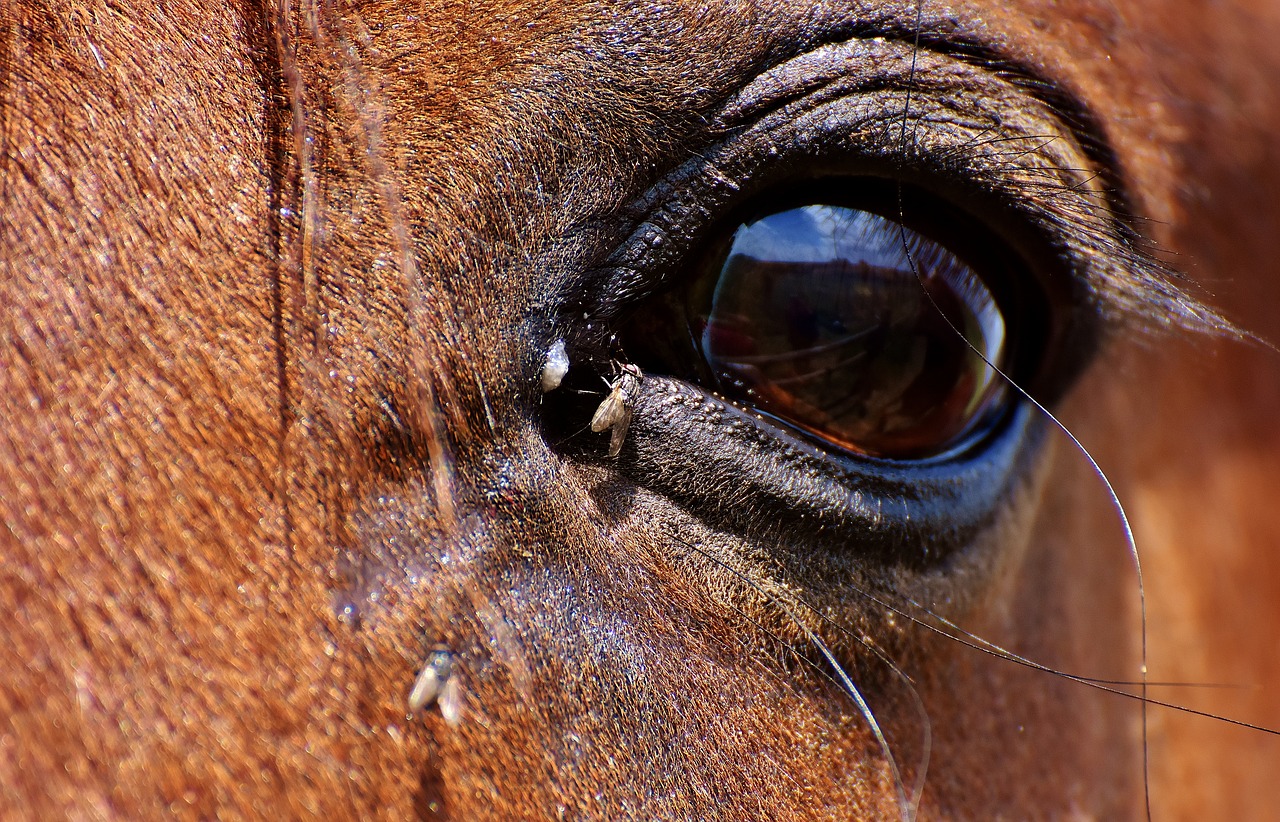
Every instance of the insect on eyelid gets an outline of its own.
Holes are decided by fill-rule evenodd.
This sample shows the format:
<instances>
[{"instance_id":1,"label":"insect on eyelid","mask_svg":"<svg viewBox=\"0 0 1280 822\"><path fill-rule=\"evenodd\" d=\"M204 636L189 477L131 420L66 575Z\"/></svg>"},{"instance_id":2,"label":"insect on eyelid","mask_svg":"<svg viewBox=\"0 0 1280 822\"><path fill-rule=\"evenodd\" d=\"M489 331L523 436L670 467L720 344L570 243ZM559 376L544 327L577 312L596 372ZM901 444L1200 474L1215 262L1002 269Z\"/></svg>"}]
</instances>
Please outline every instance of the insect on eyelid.
<instances>
[{"instance_id":1,"label":"insect on eyelid","mask_svg":"<svg viewBox=\"0 0 1280 822\"><path fill-rule=\"evenodd\" d=\"M635 364L614 362L619 373L610 384L610 392L597 408L590 423L591 431L598 433L611 429L611 436L608 454L609 458L617 458L625 439L632 415L632 405L636 396L643 373Z\"/></svg>"}]
</instances>

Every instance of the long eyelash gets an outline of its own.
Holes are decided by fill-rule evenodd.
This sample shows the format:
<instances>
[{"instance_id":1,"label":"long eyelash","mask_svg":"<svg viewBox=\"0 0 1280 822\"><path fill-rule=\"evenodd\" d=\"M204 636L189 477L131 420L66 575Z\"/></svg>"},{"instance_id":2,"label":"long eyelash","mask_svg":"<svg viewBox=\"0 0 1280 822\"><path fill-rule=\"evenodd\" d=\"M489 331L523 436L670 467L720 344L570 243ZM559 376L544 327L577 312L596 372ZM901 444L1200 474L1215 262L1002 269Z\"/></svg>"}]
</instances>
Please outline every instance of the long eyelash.
<instances>
[{"instance_id":1,"label":"long eyelash","mask_svg":"<svg viewBox=\"0 0 1280 822\"><path fill-rule=\"evenodd\" d=\"M1085 446L1059 419L1020 385L994 364L970 342L941 310L920 279L921 287L934 307L956 334L963 339L968 347L1015 390L1030 402L1070 439L1074 446L1084 457L1097 477L1101 480L1119 518L1127 547L1135 567L1140 614L1140 629L1141 715L1143 750L1144 796L1147 820L1151 820L1150 783L1150 762L1148 738L1148 627L1146 593L1139 551L1128 515L1111 481ZM918 280L920 275L908 251L908 260ZM906 248L905 232L902 239Z\"/></svg>"},{"instance_id":2,"label":"long eyelash","mask_svg":"<svg viewBox=\"0 0 1280 822\"><path fill-rule=\"evenodd\" d=\"M1199 716L1271 735L1280 736L1280 730L1254 724L1125 691L1118 686L1143 684L1138 682L1090 677L1050 667L1019 655L962 628L953 622L910 599L903 599L906 603L935 619L942 627L932 624L913 615L885 600L865 590L857 590L858 594L927 630L938 634L974 650L1034 670L1060 677L1099 691L1192 715ZM1146 681L1146 686L1211 687L1196 683L1171 683Z\"/></svg>"},{"instance_id":3,"label":"long eyelash","mask_svg":"<svg viewBox=\"0 0 1280 822\"><path fill-rule=\"evenodd\" d=\"M1052 667L1020 655L967 630L924 605L902 595L890 588L880 588L875 592L850 584L853 593L924 629L976 651L1026 668L1066 679L1099 691L1192 715L1198 716L1274 736L1280 736L1280 730L1247 722L1126 691L1119 687L1128 685L1141 686L1143 682L1092 677ZM835 631L871 649L875 648L852 630L802 598L796 596L794 604L813 614L815 618ZM1201 683L1147 681L1147 686L1190 687L1234 687L1236 686ZM913 614L909 609L913 609L927 618ZM756 587L763 595L773 597Z\"/></svg>"},{"instance_id":4,"label":"long eyelash","mask_svg":"<svg viewBox=\"0 0 1280 822\"><path fill-rule=\"evenodd\" d=\"M1146 689L1158 685L1187 687L1200 686L1204 683L1165 683L1119 680L1092 677L1049 666L1018 654L963 628L927 607L886 587L874 592L856 585L849 585L854 594L926 630L975 651L1019 666L1067 680L1103 693L1141 702L1144 710L1152 705L1191 715L1198 716L1274 736L1280 736L1279 730L1196 709L1147 695ZM829 648L798 616L794 608L807 612L820 623L871 652L908 686L922 717L926 734L931 728L927 712L911 677L871 642L802 597L794 594L786 602L777 594L765 588L729 564L673 533L668 533L671 539L724 569L778 608L820 649ZM926 735L924 760L912 790L911 808L917 813L924 786L930 740ZM818 668L810 660L800 657L819 673L848 692L848 676L832 655L827 660L839 679ZM753 541L765 541L783 537L767 528L749 535ZM771 636L786 644L784 640L735 607L735 610ZM865 702L850 692L866 719L873 721ZM1139 686L1139 693L1126 690L1123 686Z\"/></svg>"}]
</instances>

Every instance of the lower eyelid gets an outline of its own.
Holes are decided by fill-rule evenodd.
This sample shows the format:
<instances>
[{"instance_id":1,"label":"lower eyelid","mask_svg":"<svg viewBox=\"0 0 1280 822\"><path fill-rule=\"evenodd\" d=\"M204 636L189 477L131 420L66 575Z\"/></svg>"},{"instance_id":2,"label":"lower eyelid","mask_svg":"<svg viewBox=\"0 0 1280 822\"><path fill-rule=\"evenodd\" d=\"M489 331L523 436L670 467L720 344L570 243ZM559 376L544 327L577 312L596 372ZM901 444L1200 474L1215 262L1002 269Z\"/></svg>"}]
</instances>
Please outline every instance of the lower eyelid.
<instances>
[{"instance_id":1,"label":"lower eyelid","mask_svg":"<svg viewBox=\"0 0 1280 822\"><path fill-rule=\"evenodd\" d=\"M1044 427L1027 407L1019 407L974 455L959 454L928 461L899 462L835 457L759 417L681 381L646 375L635 402L628 447L620 470L640 485L719 519L727 529L748 529L762 519L790 523L816 547L829 540L841 546L855 533L861 550L914 564L943 560L945 552L930 535L946 534L948 543L959 547L991 524L1027 479L1044 439ZM937 555L927 556L932 545Z\"/></svg>"}]
</instances>

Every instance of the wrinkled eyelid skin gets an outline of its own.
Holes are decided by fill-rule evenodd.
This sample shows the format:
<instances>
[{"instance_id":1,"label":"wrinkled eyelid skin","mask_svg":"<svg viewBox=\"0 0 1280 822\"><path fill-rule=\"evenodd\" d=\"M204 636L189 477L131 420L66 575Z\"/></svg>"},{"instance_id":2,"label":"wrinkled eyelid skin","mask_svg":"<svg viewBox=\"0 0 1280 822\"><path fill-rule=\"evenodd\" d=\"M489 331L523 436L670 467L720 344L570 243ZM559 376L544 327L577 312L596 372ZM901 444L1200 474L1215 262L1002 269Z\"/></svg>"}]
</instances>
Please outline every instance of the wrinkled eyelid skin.
<instances>
[{"instance_id":1,"label":"wrinkled eyelid skin","mask_svg":"<svg viewBox=\"0 0 1280 822\"><path fill-rule=\"evenodd\" d=\"M1143 250L1142 241L1120 210L1126 201L1102 138L1064 103L1047 102L1048 98L1072 99L1064 93L1048 94L1044 82L1011 79L1015 72L904 41L880 38L858 38L815 48L763 72L730 97L710 122L708 145L657 182L624 212L632 233L604 264L585 273L587 281L567 283L569 293L592 295L579 305L601 319L613 317L680 270L681 261L707 232L709 221L767 188L803 177L862 174L892 177L925 188L984 219L1026 258L1052 271L1046 287L1060 290L1077 309L1068 322L1075 335L1061 345L1072 362L1061 363L1065 383L1089 360L1104 330L1129 323L1157 329L1178 326L1231 332L1229 324L1180 290L1171 274Z\"/></svg>"}]
</instances>

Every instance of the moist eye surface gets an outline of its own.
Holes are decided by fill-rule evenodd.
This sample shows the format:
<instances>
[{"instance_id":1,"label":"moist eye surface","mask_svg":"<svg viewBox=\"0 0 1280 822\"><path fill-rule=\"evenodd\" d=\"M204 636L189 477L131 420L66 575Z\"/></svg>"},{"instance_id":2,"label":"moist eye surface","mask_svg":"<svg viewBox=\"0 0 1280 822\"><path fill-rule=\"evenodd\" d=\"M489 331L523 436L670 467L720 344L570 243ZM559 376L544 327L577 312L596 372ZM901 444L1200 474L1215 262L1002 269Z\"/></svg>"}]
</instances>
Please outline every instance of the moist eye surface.
<instances>
[{"instance_id":1,"label":"moist eye surface","mask_svg":"<svg viewBox=\"0 0 1280 822\"><path fill-rule=\"evenodd\" d=\"M946 447L975 425L1003 392L990 363L1001 364L1006 325L991 293L971 269L940 244L869 211L817 203L774 213L738 227L708 298L688 307L685 319L719 391L846 450L878 456L907 457L927 455Z\"/></svg>"}]
</instances>

